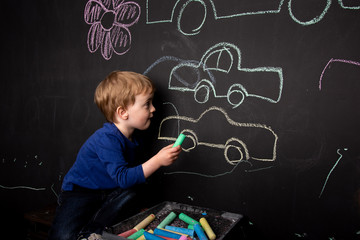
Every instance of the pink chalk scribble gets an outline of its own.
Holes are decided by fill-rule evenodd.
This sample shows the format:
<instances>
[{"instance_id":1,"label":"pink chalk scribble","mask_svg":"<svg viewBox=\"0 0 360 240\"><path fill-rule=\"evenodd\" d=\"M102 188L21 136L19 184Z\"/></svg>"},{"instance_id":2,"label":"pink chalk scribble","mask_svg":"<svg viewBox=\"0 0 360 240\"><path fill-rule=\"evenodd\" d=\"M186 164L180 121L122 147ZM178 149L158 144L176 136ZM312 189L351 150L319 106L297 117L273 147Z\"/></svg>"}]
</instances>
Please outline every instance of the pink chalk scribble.
<instances>
[{"instance_id":1,"label":"pink chalk scribble","mask_svg":"<svg viewBox=\"0 0 360 240\"><path fill-rule=\"evenodd\" d=\"M101 47L101 53L105 60L109 60L113 54L122 55L129 51L131 46L131 34L128 28L138 22L141 10L139 5L135 2L125 2L125 0L89 0L85 6L84 17L85 22L91 26L88 33L87 42L88 48L91 53L93 53Z\"/></svg>"},{"instance_id":2,"label":"pink chalk scribble","mask_svg":"<svg viewBox=\"0 0 360 240\"><path fill-rule=\"evenodd\" d=\"M326 65L321 74L319 82L319 89L321 92L322 82L323 76L326 70L332 62L339 62L344 63L351 64L355 65L360 66L360 62L353 61L349 60L339 59L334 59L332 57Z\"/></svg>"}]
</instances>

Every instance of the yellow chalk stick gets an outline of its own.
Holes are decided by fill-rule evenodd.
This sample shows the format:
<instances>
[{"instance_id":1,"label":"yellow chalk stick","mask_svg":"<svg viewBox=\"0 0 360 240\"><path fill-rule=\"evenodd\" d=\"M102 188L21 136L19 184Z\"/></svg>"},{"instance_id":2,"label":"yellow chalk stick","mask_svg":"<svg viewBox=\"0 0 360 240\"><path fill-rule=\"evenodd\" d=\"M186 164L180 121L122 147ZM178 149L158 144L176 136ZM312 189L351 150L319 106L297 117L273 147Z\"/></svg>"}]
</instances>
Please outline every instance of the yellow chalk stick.
<instances>
[{"instance_id":1,"label":"yellow chalk stick","mask_svg":"<svg viewBox=\"0 0 360 240\"><path fill-rule=\"evenodd\" d=\"M154 214L150 214L150 215L134 227L134 229L136 229L138 231L143 228L145 229L155 218L155 215Z\"/></svg>"},{"instance_id":2,"label":"yellow chalk stick","mask_svg":"<svg viewBox=\"0 0 360 240\"><path fill-rule=\"evenodd\" d=\"M205 218L201 218L200 221L201 226L202 226L205 231L205 232L208 236L210 240L215 240L216 238L216 236L214 232L213 231Z\"/></svg>"}]
</instances>

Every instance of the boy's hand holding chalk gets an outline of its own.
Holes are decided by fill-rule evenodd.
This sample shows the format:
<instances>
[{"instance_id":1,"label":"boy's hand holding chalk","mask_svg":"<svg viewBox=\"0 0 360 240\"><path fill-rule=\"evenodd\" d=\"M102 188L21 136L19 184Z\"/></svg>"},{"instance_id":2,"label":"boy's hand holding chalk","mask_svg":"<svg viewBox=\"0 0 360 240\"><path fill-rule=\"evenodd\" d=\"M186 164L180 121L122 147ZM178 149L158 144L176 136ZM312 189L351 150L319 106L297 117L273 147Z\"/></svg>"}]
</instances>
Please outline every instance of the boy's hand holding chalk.
<instances>
[{"instance_id":1,"label":"boy's hand holding chalk","mask_svg":"<svg viewBox=\"0 0 360 240\"><path fill-rule=\"evenodd\" d=\"M172 164L178 157L181 151L182 151L181 147L176 147L178 146L183 142L186 136L184 134L180 134L177 141L176 140L175 144L171 144L163 148L154 156L150 159L144 163L142 165L144 176L146 178L150 176L152 174L158 169L163 166L168 166Z\"/></svg>"},{"instance_id":2,"label":"boy's hand holding chalk","mask_svg":"<svg viewBox=\"0 0 360 240\"><path fill-rule=\"evenodd\" d=\"M173 146L174 147L181 145L186 137L186 135L182 134L180 134L176 140Z\"/></svg>"},{"instance_id":3,"label":"boy's hand holding chalk","mask_svg":"<svg viewBox=\"0 0 360 240\"><path fill-rule=\"evenodd\" d=\"M182 150L180 146L186 137L186 135L182 134L180 134L174 144L172 146L171 144L165 147L159 151L158 156L161 160L160 161L161 166L168 166L172 164L178 157L178 156Z\"/></svg>"}]
</instances>

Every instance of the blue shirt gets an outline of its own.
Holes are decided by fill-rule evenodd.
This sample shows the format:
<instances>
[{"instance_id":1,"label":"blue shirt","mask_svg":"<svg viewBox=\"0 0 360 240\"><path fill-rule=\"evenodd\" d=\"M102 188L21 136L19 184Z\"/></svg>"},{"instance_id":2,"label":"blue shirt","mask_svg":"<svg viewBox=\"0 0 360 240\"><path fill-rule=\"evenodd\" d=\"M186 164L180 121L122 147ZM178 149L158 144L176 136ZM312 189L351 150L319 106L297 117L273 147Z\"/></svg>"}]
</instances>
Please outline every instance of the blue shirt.
<instances>
[{"instance_id":1,"label":"blue shirt","mask_svg":"<svg viewBox=\"0 0 360 240\"><path fill-rule=\"evenodd\" d=\"M136 166L135 152L138 145L136 140L133 142L126 138L113 123L105 123L102 128L96 131L84 144L81 148L74 164L66 175L61 188L66 191L72 191L74 184L89 189L110 189L119 187L123 189L127 189L136 184L143 183L146 181L144 175L141 164Z\"/></svg>"}]
</instances>

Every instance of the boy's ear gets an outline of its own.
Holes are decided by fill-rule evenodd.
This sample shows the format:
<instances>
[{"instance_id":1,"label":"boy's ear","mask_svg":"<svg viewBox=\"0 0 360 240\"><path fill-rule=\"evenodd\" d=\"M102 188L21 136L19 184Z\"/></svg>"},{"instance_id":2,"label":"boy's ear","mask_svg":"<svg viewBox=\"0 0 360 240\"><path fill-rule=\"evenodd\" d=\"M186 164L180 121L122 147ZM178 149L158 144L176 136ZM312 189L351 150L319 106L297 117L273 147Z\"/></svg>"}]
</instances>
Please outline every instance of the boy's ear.
<instances>
[{"instance_id":1,"label":"boy's ear","mask_svg":"<svg viewBox=\"0 0 360 240\"><path fill-rule=\"evenodd\" d=\"M121 118L119 119L127 120L128 118L128 114L127 110L122 107L118 107L116 110L116 113L117 117Z\"/></svg>"}]
</instances>

